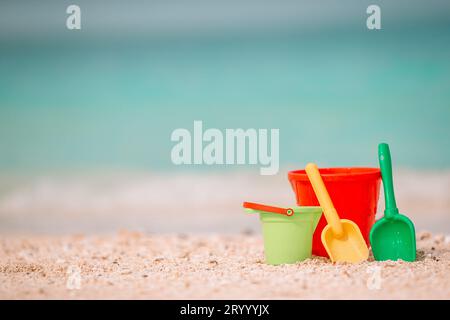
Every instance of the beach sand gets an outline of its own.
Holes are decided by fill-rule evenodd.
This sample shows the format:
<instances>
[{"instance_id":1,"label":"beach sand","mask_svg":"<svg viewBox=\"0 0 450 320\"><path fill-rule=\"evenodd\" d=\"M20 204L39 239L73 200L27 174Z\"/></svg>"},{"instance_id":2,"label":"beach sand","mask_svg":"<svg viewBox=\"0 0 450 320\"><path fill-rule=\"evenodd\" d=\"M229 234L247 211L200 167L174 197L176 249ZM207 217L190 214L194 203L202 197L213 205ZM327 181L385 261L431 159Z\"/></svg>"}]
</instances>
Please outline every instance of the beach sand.
<instances>
[{"instance_id":1,"label":"beach sand","mask_svg":"<svg viewBox=\"0 0 450 320\"><path fill-rule=\"evenodd\" d=\"M113 235L31 236L1 236L0 241L0 299L181 299L391 299L450 299L450 237L422 232L418 234L418 261L411 263L400 261L376 262L372 260L358 264L334 264L324 258L317 257L291 265L272 266L264 264L263 245L260 234L218 235L148 235L136 232L123 231Z\"/></svg>"},{"instance_id":2,"label":"beach sand","mask_svg":"<svg viewBox=\"0 0 450 320\"><path fill-rule=\"evenodd\" d=\"M52 298L77 299L81 298L206 299L311 299L344 299L348 298L405 299L450 299L450 240L450 198L448 192L450 185L450 171L413 171L404 169L395 172L397 203L401 212L409 216L418 230L430 230L418 234L418 261L413 263L399 262L367 262L355 265L336 265L323 258L315 258L294 265L272 266L264 264L263 247L260 222L257 216L244 214L242 207L243 200L278 205L292 205L295 198L285 174L274 176L263 176L250 172L235 172L166 174L146 172L134 172L92 173L31 176L6 174L0 175L0 299L24 299ZM381 191L378 212L380 218L384 207L383 194ZM121 232L116 230L134 230Z\"/></svg>"}]
</instances>

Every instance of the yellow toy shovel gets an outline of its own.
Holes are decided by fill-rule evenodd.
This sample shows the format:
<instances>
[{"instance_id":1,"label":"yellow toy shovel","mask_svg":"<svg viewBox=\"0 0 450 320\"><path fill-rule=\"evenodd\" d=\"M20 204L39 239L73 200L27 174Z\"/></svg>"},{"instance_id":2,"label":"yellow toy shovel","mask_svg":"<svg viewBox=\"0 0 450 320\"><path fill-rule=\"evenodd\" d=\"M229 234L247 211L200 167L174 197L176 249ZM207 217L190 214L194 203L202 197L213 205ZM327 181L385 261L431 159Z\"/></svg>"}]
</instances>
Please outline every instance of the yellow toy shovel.
<instances>
[{"instance_id":1,"label":"yellow toy shovel","mask_svg":"<svg viewBox=\"0 0 450 320\"><path fill-rule=\"evenodd\" d=\"M330 258L334 262L346 262L357 263L368 259L369 251L359 228L354 222L346 219L340 219L334 207L323 181L316 164L310 162L305 169L314 191L322 209L328 224L322 231L321 238L323 244Z\"/></svg>"}]
</instances>

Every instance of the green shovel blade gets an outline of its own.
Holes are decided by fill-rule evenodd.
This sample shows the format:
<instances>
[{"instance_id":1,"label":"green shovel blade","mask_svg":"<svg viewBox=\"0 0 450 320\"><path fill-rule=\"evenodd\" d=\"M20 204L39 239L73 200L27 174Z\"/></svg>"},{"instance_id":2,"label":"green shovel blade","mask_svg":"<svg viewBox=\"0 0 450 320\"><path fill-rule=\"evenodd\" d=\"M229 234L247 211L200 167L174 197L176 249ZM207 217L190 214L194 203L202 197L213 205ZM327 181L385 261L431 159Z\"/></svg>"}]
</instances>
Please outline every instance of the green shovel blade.
<instances>
[{"instance_id":1,"label":"green shovel blade","mask_svg":"<svg viewBox=\"0 0 450 320\"><path fill-rule=\"evenodd\" d=\"M398 213L394 194L391 158L388 144L383 143L379 145L378 151L384 191L386 207L384 213L384 217L377 221L372 228L370 234L370 241L374 258L379 261L386 260L396 260L401 259L405 261L415 261L416 257L416 247L415 230L414 225L410 219L403 215Z\"/></svg>"},{"instance_id":2,"label":"green shovel blade","mask_svg":"<svg viewBox=\"0 0 450 320\"><path fill-rule=\"evenodd\" d=\"M377 221L372 228L370 235L370 241L372 246L372 250L375 260L381 261L388 260L396 260L401 259L405 261L415 261L416 257L416 248L415 231L413 223L405 216L397 213L394 218L387 218L385 217Z\"/></svg>"}]
</instances>

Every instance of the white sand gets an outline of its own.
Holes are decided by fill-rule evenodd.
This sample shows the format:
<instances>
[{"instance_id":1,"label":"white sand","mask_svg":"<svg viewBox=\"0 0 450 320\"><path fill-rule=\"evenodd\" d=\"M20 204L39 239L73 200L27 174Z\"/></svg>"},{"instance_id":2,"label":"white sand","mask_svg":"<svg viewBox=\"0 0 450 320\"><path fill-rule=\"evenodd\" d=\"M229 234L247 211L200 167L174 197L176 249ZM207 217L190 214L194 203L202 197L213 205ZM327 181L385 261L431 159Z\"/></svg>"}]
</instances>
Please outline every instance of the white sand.
<instances>
[{"instance_id":1,"label":"white sand","mask_svg":"<svg viewBox=\"0 0 450 320\"><path fill-rule=\"evenodd\" d=\"M313 299L450 299L450 238L442 235L434 236L428 233L418 234L418 261L413 263L399 261L378 262L370 261L355 265L330 263L327 259L315 257L309 260L292 265L272 266L263 263L263 245L259 235L211 235L207 236L165 235L143 235L139 233L123 232L113 236L3 236L0 240L0 299L52 299L56 298L73 299L121 298L156 299L166 298L181 299L247 299Z\"/></svg>"},{"instance_id":2,"label":"white sand","mask_svg":"<svg viewBox=\"0 0 450 320\"><path fill-rule=\"evenodd\" d=\"M301 299L307 298L450 299L450 250L449 238L439 234L450 234L450 171L415 171L401 170L394 173L397 201L401 212L408 215L416 225L416 230L431 230L435 236L422 233L418 238L418 261L414 263L398 262L367 262L356 265L335 265L322 258L315 258L295 265L271 266L263 264L263 248L258 217L244 214L241 205L244 200L271 204L292 205L295 198L285 174L267 177L249 172L210 174L195 173L155 175L147 172L34 176L0 175L0 298L203 298L207 299L228 298L278 298ZM119 229L137 230L142 233L114 233ZM384 208L382 192L379 204L379 213ZM83 232L87 236L68 236Z\"/></svg>"}]
</instances>

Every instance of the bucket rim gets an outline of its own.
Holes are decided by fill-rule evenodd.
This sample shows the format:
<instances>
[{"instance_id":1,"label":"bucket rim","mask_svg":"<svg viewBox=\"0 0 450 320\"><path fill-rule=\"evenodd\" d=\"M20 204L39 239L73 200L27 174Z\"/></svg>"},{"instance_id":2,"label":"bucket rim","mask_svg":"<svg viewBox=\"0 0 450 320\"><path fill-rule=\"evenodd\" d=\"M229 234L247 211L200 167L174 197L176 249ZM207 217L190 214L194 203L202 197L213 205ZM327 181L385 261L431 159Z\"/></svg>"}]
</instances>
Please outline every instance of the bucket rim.
<instances>
[{"instance_id":1,"label":"bucket rim","mask_svg":"<svg viewBox=\"0 0 450 320\"><path fill-rule=\"evenodd\" d=\"M324 168L319 168L319 172L325 181L333 181L337 180L342 181L348 180L363 179L376 179L381 178L381 172L379 168L373 167L328 167ZM309 179L304 168L299 170L293 170L288 172L288 176L289 180L296 181L309 181Z\"/></svg>"},{"instance_id":2,"label":"bucket rim","mask_svg":"<svg viewBox=\"0 0 450 320\"><path fill-rule=\"evenodd\" d=\"M290 206L290 208L294 211L292 215L291 216L281 215L277 213L270 212L251 209L246 208L245 211L249 213L254 213L271 215L278 216L283 216L288 218L294 216L311 213L322 213L323 211L322 207L320 206L300 206L296 205L298 206Z\"/></svg>"}]
</instances>

